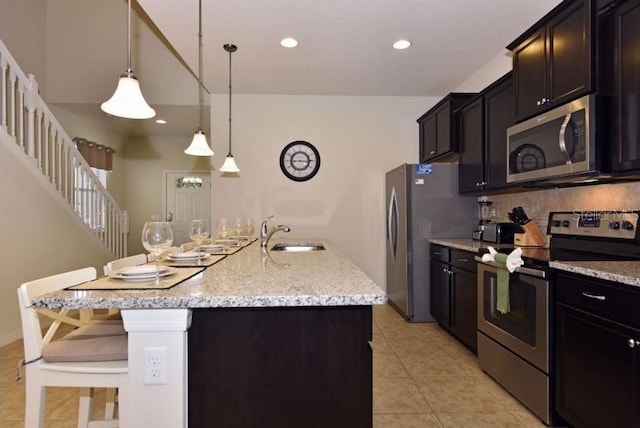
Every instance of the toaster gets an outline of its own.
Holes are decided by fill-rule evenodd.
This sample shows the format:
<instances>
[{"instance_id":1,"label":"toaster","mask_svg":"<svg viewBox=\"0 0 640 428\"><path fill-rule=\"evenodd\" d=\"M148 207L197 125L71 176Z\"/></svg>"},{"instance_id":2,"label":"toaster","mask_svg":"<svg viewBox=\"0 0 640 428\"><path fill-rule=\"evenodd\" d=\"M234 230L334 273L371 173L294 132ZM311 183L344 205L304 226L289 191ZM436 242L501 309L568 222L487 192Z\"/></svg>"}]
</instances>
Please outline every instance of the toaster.
<instances>
[{"instance_id":1,"label":"toaster","mask_svg":"<svg viewBox=\"0 0 640 428\"><path fill-rule=\"evenodd\" d=\"M514 233L524 233L522 228L518 223L504 222L498 222L494 223L485 223L482 238L483 241L499 244L514 244Z\"/></svg>"}]
</instances>

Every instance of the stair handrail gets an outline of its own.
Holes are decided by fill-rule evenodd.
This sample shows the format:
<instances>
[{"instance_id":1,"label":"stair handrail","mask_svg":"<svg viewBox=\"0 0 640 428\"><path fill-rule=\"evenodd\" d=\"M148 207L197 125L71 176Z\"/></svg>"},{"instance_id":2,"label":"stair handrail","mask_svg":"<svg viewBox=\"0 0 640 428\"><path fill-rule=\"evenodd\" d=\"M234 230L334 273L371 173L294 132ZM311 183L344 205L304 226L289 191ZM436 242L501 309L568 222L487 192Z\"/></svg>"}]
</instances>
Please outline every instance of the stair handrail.
<instances>
[{"instance_id":1,"label":"stair handrail","mask_svg":"<svg viewBox=\"0 0 640 428\"><path fill-rule=\"evenodd\" d=\"M37 82L34 75L24 73L0 38L0 125L30 159L59 194L70 204L86 226L106 245L116 258L127 257L128 212L121 209L78 150L73 140L69 137L39 94Z\"/></svg>"}]
</instances>

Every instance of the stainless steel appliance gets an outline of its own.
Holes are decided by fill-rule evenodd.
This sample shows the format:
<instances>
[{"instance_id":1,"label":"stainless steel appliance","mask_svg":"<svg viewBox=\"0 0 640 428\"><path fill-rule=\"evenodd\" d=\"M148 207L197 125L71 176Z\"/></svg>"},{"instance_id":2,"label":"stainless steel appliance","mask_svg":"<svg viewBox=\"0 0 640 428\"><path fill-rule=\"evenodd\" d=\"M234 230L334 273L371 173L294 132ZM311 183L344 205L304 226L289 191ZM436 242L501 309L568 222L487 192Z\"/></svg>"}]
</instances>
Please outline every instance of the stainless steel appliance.
<instances>
[{"instance_id":1,"label":"stainless steel appliance","mask_svg":"<svg viewBox=\"0 0 640 428\"><path fill-rule=\"evenodd\" d=\"M578 175L598 171L600 166L596 131L596 96L588 95L508 128L507 133L508 140L507 147L507 182L512 183ZM597 128L600 132L606 127L599 123Z\"/></svg>"},{"instance_id":2,"label":"stainless steel appliance","mask_svg":"<svg viewBox=\"0 0 640 428\"><path fill-rule=\"evenodd\" d=\"M458 164L404 164L386 173L386 211L387 215L386 262L386 289L389 302L410 322L428 322L435 321L430 312L429 271L429 239L439 237L455 237L468 238L468 233L475 226L474 213L476 209L476 199L471 197L462 197L458 195Z\"/></svg>"},{"instance_id":3,"label":"stainless steel appliance","mask_svg":"<svg viewBox=\"0 0 640 428\"><path fill-rule=\"evenodd\" d=\"M552 284L549 280L549 260L640 260L640 240L638 211L622 212L607 211L591 212L550 212L547 233L551 235L549 248L522 248L524 265L509 275L508 296L511 308L505 313L498 311L498 264L478 260L478 355L480 367L517 398L548 425L552 423L553 374L550 348L552 327L551 306ZM510 252L513 248L501 248L502 252Z\"/></svg>"},{"instance_id":4,"label":"stainless steel appliance","mask_svg":"<svg viewBox=\"0 0 640 428\"><path fill-rule=\"evenodd\" d=\"M523 232L522 227L518 224L511 222L497 222L495 223L487 223L484 227L482 240L486 242L504 244L514 244L514 234Z\"/></svg>"},{"instance_id":5,"label":"stainless steel appliance","mask_svg":"<svg viewBox=\"0 0 640 428\"><path fill-rule=\"evenodd\" d=\"M484 228L484 226L492 220L494 216L494 210L492 206L493 202L486 199L486 197L482 197L478 199L478 223L476 227L472 233L473 240L482 240Z\"/></svg>"}]
</instances>

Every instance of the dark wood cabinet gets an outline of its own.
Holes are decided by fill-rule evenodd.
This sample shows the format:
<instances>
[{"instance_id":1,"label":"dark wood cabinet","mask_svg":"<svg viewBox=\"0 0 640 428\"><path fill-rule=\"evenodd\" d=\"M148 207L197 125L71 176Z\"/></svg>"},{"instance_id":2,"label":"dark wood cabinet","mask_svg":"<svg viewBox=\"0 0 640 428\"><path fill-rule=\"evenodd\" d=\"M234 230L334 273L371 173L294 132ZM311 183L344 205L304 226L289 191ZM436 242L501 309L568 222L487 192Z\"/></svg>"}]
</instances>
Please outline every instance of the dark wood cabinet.
<instances>
[{"instance_id":1,"label":"dark wood cabinet","mask_svg":"<svg viewBox=\"0 0 640 428\"><path fill-rule=\"evenodd\" d=\"M477 353L477 303L476 264L473 253L437 245L431 243L430 280L431 304L431 313L438 323L460 341L473 351ZM434 251L446 255L445 257L435 256Z\"/></svg>"},{"instance_id":2,"label":"dark wood cabinet","mask_svg":"<svg viewBox=\"0 0 640 428\"><path fill-rule=\"evenodd\" d=\"M485 148L484 128L484 101L483 97L479 97L460 110L460 151L459 174L459 193L463 194L476 192L484 190L485 182L484 176L485 166L484 152Z\"/></svg>"},{"instance_id":3,"label":"dark wood cabinet","mask_svg":"<svg viewBox=\"0 0 640 428\"><path fill-rule=\"evenodd\" d=\"M448 264L431 260L430 265L431 286L430 293L431 298L430 303L431 315L437 322L446 327L450 327L450 307L451 303L450 292L450 269Z\"/></svg>"},{"instance_id":4,"label":"dark wood cabinet","mask_svg":"<svg viewBox=\"0 0 640 428\"><path fill-rule=\"evenodd\" d=\"M194 309L188 336L188 364L189 426L196 427L220 426L229 428L238 427L372 427L372 352L369 342L372 338L371 306L337 307L226 308Z\"/></svg>"},{"instance_id":5,"label":"dark wood cabinet","mask_svg":"<svg viewBox=\"0 0 640 428\"><path fill-rule=\"evenodd\" d=\"M450 256L450 249L446 247L434 244L431 244L430 249L430 311L432 316L439 324L448 329L450 326L450 309L451 303L450 288L450 268L449 264Z\"/></svg>"},{"instance_id":6,"label":"dark wood cabinet","mask_svg":"<svg viewBox=\"0 0 640 428\"><path fill-rule=\"evenodd\" d=\"M515 110L516 120L520 121L591 92L594 88L595 43L594 38L595 0L566 0L555 8L511 44L507 47L512 51L515 88Z\"/></svg>"},{"instance_id":7,"label":"dark wood cabinet","mask_svg":"<svg viewBox=\"0 0 640 428\"><path fill-rule=\"evenodd\" d=\"M640 0L627 0L615 8L609 17L613 36L613 58L611 78L613 85L613 145L612 170L616 172L640 171Z\"/></svg>"},{"instance_id":8,"label":"dark wood cabinet","mask_svg":"<svg viewBox=\"0 0 640 428\"><path fill-rule=\"evenodd\" d=\"M451 331L466 345L475 352L477 352L477 278L476 273L452 267L452 299Z\"/></svg>"},{"instance_id":9,"label":"dark wood cabinet","mask_svg":"<svg viewBox=\"0 0 640 428\"><path fill-rule=\"evenodd\" d=\"M507 128L513 124L515 120L513 105L513 85L512 74L508 73L481 92L481 96L471 101L460 110L460 165L459 192L463 194L484 193L488 190L501 189L507 187L506 177L507 173Z\"/></svg>"},{"instance_id":10,"label":"dark wood cabinet","mask_svg":"<svg viewBox=\"0 0 640 428\"><path fill-rule=\"evenodd\" d=\"M419 154L420 162L425 163L437 160L441 160L458 153L458 121L455 111L476 94L460 93L450 93L438 103L419 118L417 120L419 127Z\"/></svg>"},{"instance_id":11,"label":"dark wood cabinet","mask_svg":"<svg viewBox=\"0 0 640 428\"><path fill-rule=\"evenodd\" d=\"M637 309L640 304L640 291L617 284L576 275L558 274L555 281L556 298L555 323L556 411L573 427L640 427L640 327Z\"/></svg>"}]
</instances>

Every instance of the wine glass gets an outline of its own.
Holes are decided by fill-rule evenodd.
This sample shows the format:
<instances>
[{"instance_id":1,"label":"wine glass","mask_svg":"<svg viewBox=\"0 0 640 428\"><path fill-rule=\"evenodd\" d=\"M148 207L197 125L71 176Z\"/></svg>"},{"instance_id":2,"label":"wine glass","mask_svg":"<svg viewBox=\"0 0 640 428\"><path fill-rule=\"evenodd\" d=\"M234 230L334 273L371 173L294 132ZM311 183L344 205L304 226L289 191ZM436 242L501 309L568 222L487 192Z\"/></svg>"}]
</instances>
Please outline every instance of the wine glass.
<instances>
[{"instance_id":1,"label":"wine glass","mask_svg":"<svg viewBox=\"0 0 640 428\"><path fill-rule=\"evenodd\" d=\"M218 220L216 229L218 237L221 239L225 239L229 236L230 236L232 232L232 228L230 223L228 219L226 218L220 218Z\"/></svg>"},{"instance_id":2,"label":"wine glass","mask_svg":"<svg viewBox=\"0 0 640 428\"><path fill-rule=\"evenodd\" d=\"M235 231L235 236L241 236L245 234L245 229L243 221L244 219L241 217L236 217L234 220L233 227L234 233Z\"/></svg>"},{"instance_id":3,"label":"wine glass","mask_svg":"<svg viewBox=\"0 0 640 428\"><path fill-rule=\"evenodd\" d=\"M238 231L238 235L240 235L247 238L251 238L254 232L252 219L248 217L240 217L236 219Z\"/></svg>"},{"instance_id":4,"label":"wine glass","mask_svg":"<svg viewBox=\"0 0 640 428\"><path fill-rule=\"evenodd\" d=\"M160 274L159 262L161 254L171 247L173 240L173 232L171 226L168 222L145 222L142 232L142 243L145 249L154 256L156 264L156 274L155 285L160 285Z\"/></svg>"},{"instance_id":5,"label":"wine glass","mask_svg":"<svg viewBox=\"0 0 640 428\"><path fill-rule=\"evenodd\" d=\"M201 259L200 256L201 245L203 241L209 237L209 225L207 220L193 219L190 224L189 236L197 245L196 249L198 254L197 264L200 264Z\"/></svg>"}]
</instances>

